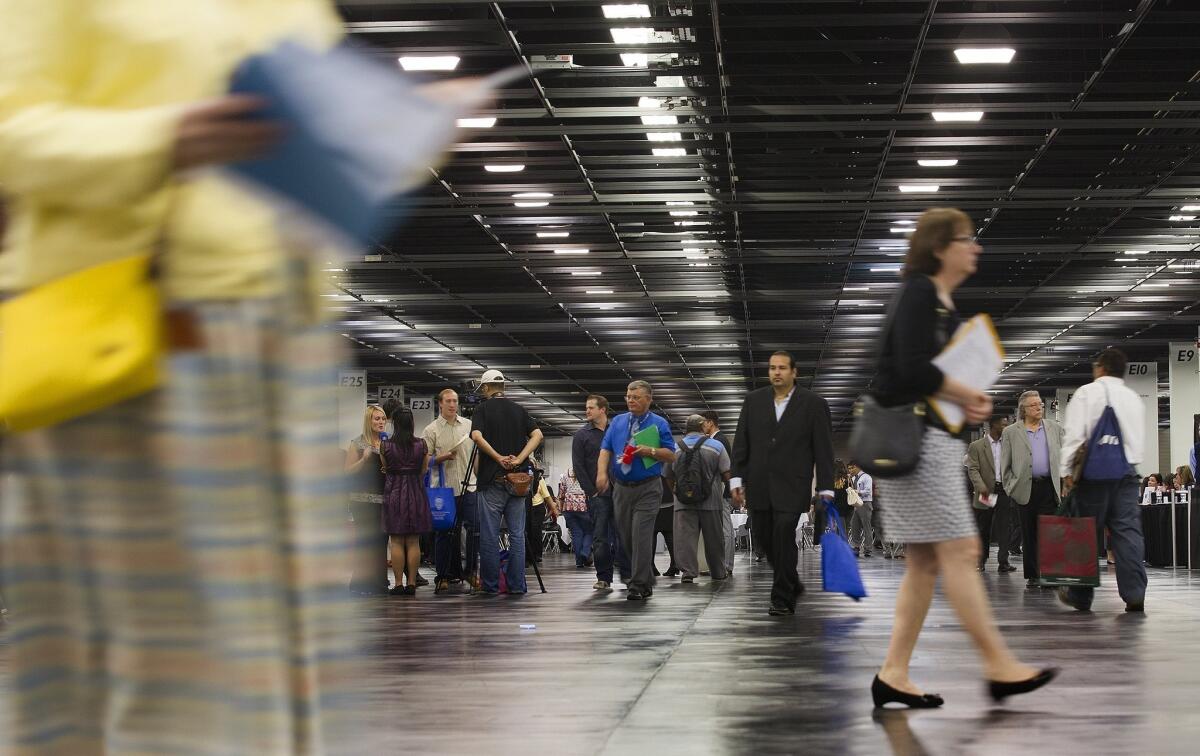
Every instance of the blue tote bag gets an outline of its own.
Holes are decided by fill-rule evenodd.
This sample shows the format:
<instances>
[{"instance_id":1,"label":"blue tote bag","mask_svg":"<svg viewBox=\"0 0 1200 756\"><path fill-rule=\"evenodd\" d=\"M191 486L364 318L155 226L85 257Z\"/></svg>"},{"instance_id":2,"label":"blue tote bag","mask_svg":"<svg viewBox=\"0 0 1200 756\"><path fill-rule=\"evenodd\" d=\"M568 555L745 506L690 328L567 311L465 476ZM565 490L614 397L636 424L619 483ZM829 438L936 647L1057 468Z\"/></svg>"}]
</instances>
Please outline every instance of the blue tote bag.
<instances>
[{"instance_id":1,"label":"blue tote bag","mask_svg":"<svg viewBox=\"0 0 1200 756\"><path fill-rule=\"evenodd\" d=\"M828 592L840 592L857 601L867 595L861 579L857 561L846 539L845 527L832 504L825 504L827 521L826 532L822 535L820 543L822 563L823 591Z\"/></svg>"},{"instance_id":2,"label":"blue tote bag","mask_svg":"<svg viewBox=\"0 0 1200 756\"><path fill-rule=\"evenodd\" d=\"M445 486L445 480L444 463L438 466L438 476L440 487L431 487L431 478L432 464L425 474L424 483L427 497L431 511L434 531L446 531L453 528L456 517L456 507L455 494L453 488Z\"/></svg>"}]
</instances>

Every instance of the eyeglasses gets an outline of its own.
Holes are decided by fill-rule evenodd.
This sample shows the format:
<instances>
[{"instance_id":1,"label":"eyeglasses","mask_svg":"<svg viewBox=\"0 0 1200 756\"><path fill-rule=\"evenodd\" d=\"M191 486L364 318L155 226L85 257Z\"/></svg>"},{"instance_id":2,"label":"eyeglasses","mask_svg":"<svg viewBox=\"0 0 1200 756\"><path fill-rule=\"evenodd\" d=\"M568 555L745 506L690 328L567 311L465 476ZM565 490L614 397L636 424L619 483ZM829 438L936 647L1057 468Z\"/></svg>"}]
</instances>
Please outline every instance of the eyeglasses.
<instances>
[{"instance_id":1,"label":"eyeglasses","mask_svg":"<svg viewBox=\"0 0 1200 756\"><path fill-rule=\"evenodd\" d=\"M974 235L966 235L964 236L957 236L952 238L952 241L955 241L967 243L978 243L978 237Z\"/></svg>"}]
</instances>

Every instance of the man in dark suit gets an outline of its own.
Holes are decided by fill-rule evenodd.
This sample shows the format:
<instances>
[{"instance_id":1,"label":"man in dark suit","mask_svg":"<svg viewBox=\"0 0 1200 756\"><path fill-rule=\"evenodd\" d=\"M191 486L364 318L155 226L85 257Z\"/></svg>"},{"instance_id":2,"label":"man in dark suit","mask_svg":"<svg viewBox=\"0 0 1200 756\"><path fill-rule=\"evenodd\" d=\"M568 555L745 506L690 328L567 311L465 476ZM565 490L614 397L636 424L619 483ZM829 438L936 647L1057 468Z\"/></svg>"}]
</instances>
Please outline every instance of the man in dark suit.
<instances>
[{"instance_id":1,"label":"man in dark suit","mask_svg":"<svg viewBox=\"0 0 1200 756\"><path fill-rule=\"evenodd\" d=\"M774 575L769 612L773 616L794 614L796 599L804 590L797 573L798 554L795 533L801 512L807 509L812 494L814 466L820 497L832 506L834 457L830 413L827 402L812 392L797 386L794 358L787 352L775 352L769 360L769 386L750 392L743 403L733 446L733 497L738 505L750 504L754 540L765 547Z\"/></svg>"}]
</instances>

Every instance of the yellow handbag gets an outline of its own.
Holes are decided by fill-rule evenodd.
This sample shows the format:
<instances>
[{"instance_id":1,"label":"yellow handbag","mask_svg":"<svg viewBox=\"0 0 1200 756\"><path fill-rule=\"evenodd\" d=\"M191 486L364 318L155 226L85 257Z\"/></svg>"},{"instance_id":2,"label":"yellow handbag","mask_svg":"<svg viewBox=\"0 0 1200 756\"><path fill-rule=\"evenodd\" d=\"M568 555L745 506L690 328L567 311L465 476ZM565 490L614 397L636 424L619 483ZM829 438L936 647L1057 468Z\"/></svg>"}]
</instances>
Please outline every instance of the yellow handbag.
<instances>
[{"instance_id":1,"label":"yellow handbag","mask_svg":"<svg viewBox=\"0 0 1200 756\"><path fill-rule=\"evenodd\" d=\"M148 254L100 264L22 292L0 303L0 429L14 433L53 425L103 409L156 388L160 384L164 339L162 301L150 270L154 256Z\"/></svg>"}]
</instances>

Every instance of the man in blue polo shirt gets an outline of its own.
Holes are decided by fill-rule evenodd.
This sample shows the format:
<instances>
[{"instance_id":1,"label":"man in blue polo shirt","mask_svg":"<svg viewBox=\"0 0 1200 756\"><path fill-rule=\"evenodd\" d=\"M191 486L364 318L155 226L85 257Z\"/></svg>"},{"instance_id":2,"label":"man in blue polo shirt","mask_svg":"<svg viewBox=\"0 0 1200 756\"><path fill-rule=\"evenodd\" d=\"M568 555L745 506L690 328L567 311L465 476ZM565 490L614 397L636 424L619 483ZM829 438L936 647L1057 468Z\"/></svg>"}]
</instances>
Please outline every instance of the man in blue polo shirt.
<instances>
[{"instance_id":1,"label":"man in blue polo shirt","mask_svg":"<svg viewBox=\"0 0 1200 756\"><path fill-rule=\"evenodd\" d=\"M651 595L653 586L654 527L663 494L662 474L664 465L674 463L676 447L668 424L663 418L649 411L652 400L652 388L649 383L640 380L629 383L625 399L630 412L614 417L610 422L602 443L598 461L596 481L598 491L602 494L610 488L610 479L614 481L613 496L618 531L631 563L632 574L627 595L628 600L643 600ZM634 436L652 426L657 427L659 438L658 446L635 443ZM644 459L651 459L654 463L647 468Z\"/></svg>"}]
</instances>

